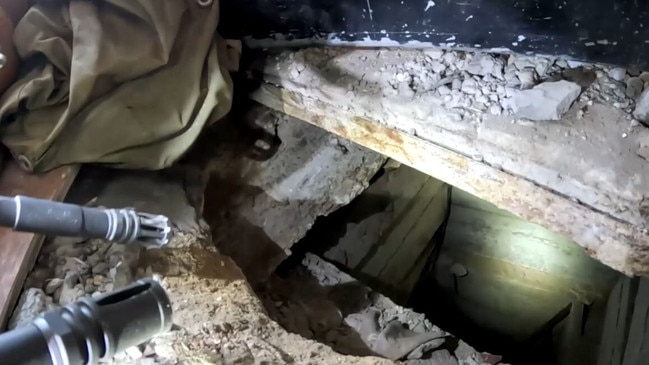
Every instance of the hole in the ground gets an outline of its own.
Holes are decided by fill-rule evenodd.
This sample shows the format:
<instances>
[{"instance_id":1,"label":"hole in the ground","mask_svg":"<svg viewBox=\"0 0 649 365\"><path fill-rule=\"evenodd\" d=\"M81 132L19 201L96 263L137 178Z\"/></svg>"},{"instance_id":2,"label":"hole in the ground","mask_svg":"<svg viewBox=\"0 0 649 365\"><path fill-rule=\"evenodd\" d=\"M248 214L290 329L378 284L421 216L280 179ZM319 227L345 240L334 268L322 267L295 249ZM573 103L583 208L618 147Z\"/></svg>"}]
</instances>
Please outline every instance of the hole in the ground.
<instances>
[{"instance_id":1,"label":"hole in the ground","mask_svg":"<svg viewBox=\"0 0 649 365\"><path fill-rule=\"evenodd\" d=\"M407 167L389 164L373 178L370 186L349 204L318 220L302 240L291 248L292 253L277 269L268 281L257 287L257 292L272 318L289 331L328 345L340 353L361 356L373 354L417 364L447 357L466 358L464 341L475 349L476 363L547 364L596 363L605 324L612 316L608 298L621 275L587 256L580 247L562 236L500 210L488 203Z\"/></svg>"},{"instance_id":2,"label":"hole in the ground","mask_svg":"<svg viewBox=\"0 0 649 365\"><path fill-rule=\"evenodd\" d=\"M633 304L636 293L626 289L628 279L588 257L582 248L564 237L501 210L488 203L392 160L373 160L367 155L355 162L351 158L361 153L356 147L304 123L278 118L274 113L251 112L252 124L241 123L227 134L219 130L204 148L219 144L219 162L211 165L203 210L219 250L235 259L255 288L272 318L289 331L328 345L342 354L361 355L373 354L398 360L459 363L564 364L596 363L601 351L608 351L606 342L624 328L610 327L618 308ZM346 183L371 162L377 166L358 180L370 185L349 203L339 206L331 202ZM274 140L271 154L259 160L250 155L250 149L257 149L260 129ZM332 173L344 177L340 180L327 180Z\"/></svg>"}]
</instances>

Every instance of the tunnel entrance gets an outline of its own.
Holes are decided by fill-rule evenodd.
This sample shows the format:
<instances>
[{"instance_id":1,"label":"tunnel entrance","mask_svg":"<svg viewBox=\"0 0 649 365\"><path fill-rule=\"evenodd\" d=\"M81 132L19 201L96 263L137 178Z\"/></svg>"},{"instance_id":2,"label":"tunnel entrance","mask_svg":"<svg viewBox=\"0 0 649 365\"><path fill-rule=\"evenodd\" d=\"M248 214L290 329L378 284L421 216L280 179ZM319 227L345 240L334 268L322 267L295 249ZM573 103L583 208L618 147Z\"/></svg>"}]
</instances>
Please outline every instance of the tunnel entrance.
<instances>
[{"instance_id":1,"label":"tunnel entrance","mask_svg":"<svg viewBox=\"0 0 649 365\"><path fill-rule=\"evenodd\" d=\"M305 255L315 255L403 306L424 314L431 323L465 341L482 353L502 355L501 363L518 364L597 364L606 321L615 316L610 309L609 298L626 277L591 258L576 244L563 236L515 216L469 194L394 161L388 161L371 182L369 188L349 204L320 219L301 241L292 248L293 253L276 271L274 284L264 287L260 294L271 313L277 313L275 293L280 282L298 282L300 277L307 281L302 265ZM310 332L311 337L332 346L336 351L364 356L363 350L336 347L337 341L331 333L321 336ZM290 318L290 312L278 321L294 331L297 318ZM313 296L313 291L304 289L303 296Z\"/></svg>"}]
</instances>

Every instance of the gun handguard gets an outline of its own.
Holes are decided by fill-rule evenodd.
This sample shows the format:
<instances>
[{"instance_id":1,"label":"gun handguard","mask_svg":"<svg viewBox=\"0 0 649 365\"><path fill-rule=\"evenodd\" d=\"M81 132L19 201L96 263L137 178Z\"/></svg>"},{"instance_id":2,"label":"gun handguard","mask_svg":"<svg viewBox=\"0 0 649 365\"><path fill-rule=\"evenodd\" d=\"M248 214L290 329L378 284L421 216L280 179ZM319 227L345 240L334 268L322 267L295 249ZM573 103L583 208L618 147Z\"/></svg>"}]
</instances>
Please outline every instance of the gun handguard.
<instances>
[{"instance_id":1,"label":"gun handguard","mask_svg":"<svg viewBox=\"0 0 649 365\"><path fill-rule=\"evenodd\" d=\"M0 335L0 364L23 365L93 365L98 363L100 359L108 359L127 348L141 344L159 334L169 331L172 326L172 311L169 299L164 289L155 280L143 279L116 291L94 298L84 298L67 306L46 312L31 323Z\"/></svg>"}]
</instances>

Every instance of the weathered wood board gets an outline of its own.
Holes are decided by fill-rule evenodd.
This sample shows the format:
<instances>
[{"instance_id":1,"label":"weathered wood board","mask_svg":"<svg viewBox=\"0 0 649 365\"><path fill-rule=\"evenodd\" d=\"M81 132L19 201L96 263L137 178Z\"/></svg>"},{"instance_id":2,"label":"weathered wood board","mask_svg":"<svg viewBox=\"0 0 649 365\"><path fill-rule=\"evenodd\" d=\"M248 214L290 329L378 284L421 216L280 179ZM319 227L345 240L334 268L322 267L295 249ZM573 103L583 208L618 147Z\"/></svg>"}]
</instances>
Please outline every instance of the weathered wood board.
<instances>
[{"instance_id":1,"label":"weathered wood board","mask_svg":"<svg viewBox=\"0 0 649 365\"><path fill-rule=\"evenodd\" d=\"M434 245L432 238L447 216L448 208L448 185L438 180L402 164L397 168L390 168L353 202L350 211L343 221L345 234L326 251L323 256L346 267L355 275L362 278L397 302L406 303L421 274ZM377 208L368 213L367 206L373 206Z\"/></svg>"},{"instance_id":2,"label":"weathered wood board","mask_svg":"<svg viewBox=\"0 0 649 365\"><path fill-rule=\"evenodd\" d=\"M8 228L0 227L0 330L4 329L19 296L24 282L36 259L45 236L30 233L16 232ZM10 196L21 195L52 200L62 200L67 193L78 172L78 166L66 166L44 174L31 174L23 170L12 160L4 168L0 174L0 195Z\"/></svg>"},{"instance_id":3,"label":"weathered wood board","mask_svg":"<svg viewBox=\"0 0 649 365\"><path fill-rule=\"evenodd\" d=\"M573 364L565 359L584 359L585 363L594 363L596 349L600 338L606 300L617 279L623 276L586 255L580 247L561 235L524 220L453 187L449 218L445 228L444 240L434 267L434 285L429 286L432 307L437 300L446 303L446 307L434 309L451 329L457 321L467 320L470 324L462 330L484 346L503 346L503 353L511 363L531 363L527 357L535 349L546 355L558 356L559 364ZM494 343L488 344L494 333L506 338L518 346ZM552 346L548 343L549 333L553 334ZM533 363L545 363L537 359Z\"/></svg>"},{"instance_id":4,"label":"weathered wood board","mask_svg":"<svg viewBox=\"0 0 649 365\"><path fill-rule=\"evenodd\" d=\"M633 314L635 301L638 290L638 280L629 278L620 278L609 297L607 308L606 318L599 350L597 365L614 365L623 364Z\"/></svg>"},{"instance_id":5,"label":"weathered wood board","mask_svg":"<svg viewBox=\"0 0 649 365\"><path fill-rule=\"evenodd\" d=\"M645 196L649 196L649 163L637 155L638 144L646 137L642 129L626 134L630 124L623 112L611 106L596 103L589 107L589 114L580 119L576 117L578 111L575 106L560 122L512 123L512 118L483 115L473 120L458 120L449 109L430 101L422 110L422 100L417 98L396 100L385 97L370 83L360 92L356 86L362 75L353 74L359 67L364 76L382 72L373 60L378 59L385 65L391 52L399 52L403 63L407 52L381 50L380 58L374 50L351 50L339 51L327 50L310 59L310 50L303 51L299 61L296 53L268 59L264 73L265 84L250 95L254 100L372 149L479 197L531 222L536 223L566 236L579 244L593 257L615 269L630 274L649 274L649 237L647 233L647 213ZM294 70L295 62L302 62L302 73ZM339 74L332 74L337 67Z\"/></svg>"},{"instance_id":6,"label":"weathered wood board","mask_svg":"<svg viewBox=\"0 0 649 365\"><path fill-rule=\"evenodd\" d=\"M584 302L590 302L596 297L603 299L618 275L597 261L589 258L580 247L561 235L512 215L457 189L453 189L451 212L446 232L443 250L457 257L460 263L481 268L486 272L520 281L522 284L532 286L549 291L563 291L567 294L573 293Z\"/></svg>"},{"instance_id":7,"label":"weathered wood board","mask_svg":"<svg viewBox=\"0 0 649 365\"><path fill-rule=\"evenodd\" d=\"M624 360L622 365L641 365L646 364L649 360L649 280L644 278L639 280L638 287L635 298L633 313L629 326L628 338L624 354Z\"/></svg>"}]
</instances>

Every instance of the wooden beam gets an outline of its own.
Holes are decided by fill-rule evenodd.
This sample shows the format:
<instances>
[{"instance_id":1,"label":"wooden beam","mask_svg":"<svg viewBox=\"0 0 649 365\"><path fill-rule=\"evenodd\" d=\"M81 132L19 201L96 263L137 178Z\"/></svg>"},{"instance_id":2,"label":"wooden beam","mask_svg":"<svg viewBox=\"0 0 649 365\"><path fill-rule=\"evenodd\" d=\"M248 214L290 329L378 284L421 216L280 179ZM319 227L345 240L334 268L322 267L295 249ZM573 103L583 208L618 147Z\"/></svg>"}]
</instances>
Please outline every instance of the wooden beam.
<instances>
[{"instance_id":1,"label":"wooden beam","mask_svg":"<svg viewBox=\"0 0 649 365\"><path fill-rule=\"evenodd\" d=\"M500 208L566 236L583 246L587 253L607 265L626 274L649 274L649 238L642 228L582 203L576 198L559 193L555 190L527 178L523 175L517 175L485 162L482 157L476 159L403 130L394 128L386 123L363 116L352 108L343 108L332 102L333 97L325 98L315 97L296 91L266 83L250 95L253 99L269 107L310 123L390 157L490 202ZM564 180L564 189L577 190L584 185ZM522 165L528 157L530 161L539 155L517 156ZM322 86L323 92L334 92ZM432 123L429 129L439 131ZM452 133L445 130L451 140ZM525 140L517 143L525 145ZM356 101L350 100L350 106Z\"/></svg>"},{"instance_id":2,"label":"wooden beam","mask_svg":"<svg viewBox=\"0 0 649 365\"><path fill-rule=\"evenodd\" d=\"M0 258L2 262L0 266L0 330L4 329L21 292L25 279L33 266L40 250L44 236L30 233L15 232L11 229L0 227ZM53 200L62 200L67 193L78 172L78 166L67 166L42 174L31 174L20 168L12 159L4 168L0 175L0 195L8 196L23 195L37 198Z\"/></svg>"}]
</instances>

